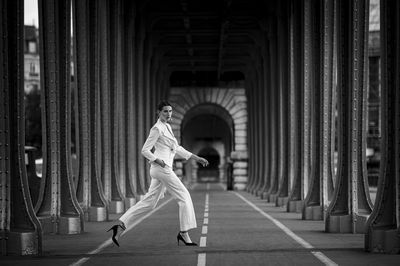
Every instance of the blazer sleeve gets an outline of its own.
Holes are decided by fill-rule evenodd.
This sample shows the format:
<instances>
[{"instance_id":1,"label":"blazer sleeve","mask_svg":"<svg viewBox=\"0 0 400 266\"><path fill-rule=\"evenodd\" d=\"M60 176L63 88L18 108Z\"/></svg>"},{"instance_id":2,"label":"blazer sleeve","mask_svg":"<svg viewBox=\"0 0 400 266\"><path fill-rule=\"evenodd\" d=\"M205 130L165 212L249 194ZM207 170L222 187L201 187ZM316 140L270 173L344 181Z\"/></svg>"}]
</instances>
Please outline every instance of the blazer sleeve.
<instances>
[{"instance_id":1,"label":"blazer sleeve","mask_svg":"<svg viewBox=\"0 0 400 266\"><path fill-rule=\"evenodd\" d=\"M160 135L160 132L158 128L156 127L152 127L150 131L149 135L144 144L141 151L142 155L146 158L151 162L155 161L157 159L151 151L154 146Z\"/></svg>"},{"instance_id":2,"label":"blazer sleeve","mask_svg":"<svg viewBox=\"0 0 400 266\"><path fill-rule=\"evenodd\" d=\"M176 153L180 156L184 158L186 160L188 160L192 155L193 154L182 147L183 146L178 145L177 150L176 148Z\"/></svg>"}]
</instances>

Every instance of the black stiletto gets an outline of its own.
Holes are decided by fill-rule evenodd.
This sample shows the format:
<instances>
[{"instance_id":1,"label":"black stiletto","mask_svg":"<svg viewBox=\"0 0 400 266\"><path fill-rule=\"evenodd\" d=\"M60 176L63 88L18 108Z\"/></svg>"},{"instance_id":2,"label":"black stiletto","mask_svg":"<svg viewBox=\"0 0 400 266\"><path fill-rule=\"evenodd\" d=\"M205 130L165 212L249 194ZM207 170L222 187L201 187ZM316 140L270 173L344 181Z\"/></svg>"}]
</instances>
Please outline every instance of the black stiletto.
<instances>
[{"instance_id":1,"label":"black stiletto","mask_svg":"<svg viewBox=\"0 0 400 266\"><path fill-rule=\"evenodd\" d=\"M179 232L177 236L178 247L179 245L179 241L181 241L187 246L197 246L197 244L193 242L189 242L191 243L185 241L185 240L182 236L180 232Z\"/></svg>"},{"instance_id":2,"label":"black stiletto","mask_svg":"<svg viewBox=\"0 0 400 266\"><path fill-rule=\"evenodd\" d=\"M108 233L111 229L113 231L112 240L119 248L119 244L117 239L116 238L117 233L118 235L118 230L119 226L123 231L126 229L124 225L118 224L113 226L108 230L107 231Z\"/></svg>"}]
</instances>

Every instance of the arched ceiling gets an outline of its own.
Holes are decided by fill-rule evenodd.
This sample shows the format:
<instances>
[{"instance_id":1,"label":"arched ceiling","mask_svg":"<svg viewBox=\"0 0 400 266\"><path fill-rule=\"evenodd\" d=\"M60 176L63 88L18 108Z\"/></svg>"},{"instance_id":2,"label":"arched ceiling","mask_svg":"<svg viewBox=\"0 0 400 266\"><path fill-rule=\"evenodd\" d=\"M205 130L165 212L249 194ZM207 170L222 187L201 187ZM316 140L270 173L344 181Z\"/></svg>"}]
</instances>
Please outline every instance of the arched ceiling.
<instances>
[{"instance_id":1,"label":"arched ceiling","mask_svg":"<svg viewBox=\"0 0 400 266\"><path fill-rule=\"evenodd\" d=\"M242 80L245 72L259 54L261 39L266 38L267 24L268 17L275 14L274 1L249 0L149 0L144 2L139 15L145 15L147 33L150 37L154 54L158 54L161 65L171 74L171 82L180 81L192 82L200 79L213 81L224 80Z\"/></svg>"}]
</instances>

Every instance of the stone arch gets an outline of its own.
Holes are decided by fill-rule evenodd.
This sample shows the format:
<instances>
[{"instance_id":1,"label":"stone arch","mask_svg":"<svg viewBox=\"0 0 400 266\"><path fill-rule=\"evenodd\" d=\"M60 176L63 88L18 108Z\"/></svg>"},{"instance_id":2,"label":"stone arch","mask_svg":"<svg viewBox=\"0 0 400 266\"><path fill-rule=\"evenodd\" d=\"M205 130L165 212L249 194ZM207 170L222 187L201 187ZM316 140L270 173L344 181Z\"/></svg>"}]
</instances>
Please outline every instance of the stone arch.
<instances>
[{"instance_id":1,"label":"stone arch","mask_svg":"<svg viewBox=\"0 0 400 266\"><path fill-rule=\"evenodd\" d=\"M244 189L247 182L247 101L244 88L183 88L181 87L177 88L173 87L170 90L169 102L173 105L174 109L173 121L171 123L175 135L180 142L181 140L182 125L187 114L190 114L191 110L201 109L201 107L212 104L226 111L218 115L232 125L232 137L233 141L231 154L227 154L234 162L234 188L239 190Z\"/></svg>"}]
</instances>

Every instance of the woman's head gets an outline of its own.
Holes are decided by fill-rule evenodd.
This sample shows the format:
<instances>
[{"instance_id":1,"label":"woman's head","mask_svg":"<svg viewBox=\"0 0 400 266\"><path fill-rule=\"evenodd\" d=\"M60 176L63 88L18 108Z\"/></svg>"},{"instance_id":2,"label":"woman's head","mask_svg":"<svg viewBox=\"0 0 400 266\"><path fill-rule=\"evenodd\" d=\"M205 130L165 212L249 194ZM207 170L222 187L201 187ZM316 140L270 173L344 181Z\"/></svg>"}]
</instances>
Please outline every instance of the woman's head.
<instances>
[{"instance_id":1,"label":"woman's head","mask_svg":"<svg viewBox=\"0 0 400 266\"><path fill-rule=\"evenodd\" d=\"M171 121L172 113L172 107L170 103L168 101L164 100L158 103L157 112L158 117L162 122L166 122Z\"/></svg>"}]
</instances>

